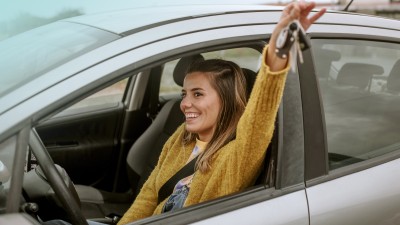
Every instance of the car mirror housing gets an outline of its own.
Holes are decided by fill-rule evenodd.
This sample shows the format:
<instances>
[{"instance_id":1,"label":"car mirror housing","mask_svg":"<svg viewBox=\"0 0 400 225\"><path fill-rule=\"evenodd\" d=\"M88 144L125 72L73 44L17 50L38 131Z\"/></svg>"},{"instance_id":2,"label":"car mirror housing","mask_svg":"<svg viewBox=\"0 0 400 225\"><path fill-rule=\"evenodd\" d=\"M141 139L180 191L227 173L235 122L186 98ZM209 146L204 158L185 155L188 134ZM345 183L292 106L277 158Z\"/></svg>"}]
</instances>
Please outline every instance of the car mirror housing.
<instances>
[{"instance_id":1,"label":"car mirror housing","mask_svg":"<svg viewBox=\"0 0 400 225\"><path fill-rule=\"evenodd\" d=\"M2 162L0 159L0 185L4 183L8 182L8 181L10 178L10 174L7 168Z\"/></svg>"}]
</instances>

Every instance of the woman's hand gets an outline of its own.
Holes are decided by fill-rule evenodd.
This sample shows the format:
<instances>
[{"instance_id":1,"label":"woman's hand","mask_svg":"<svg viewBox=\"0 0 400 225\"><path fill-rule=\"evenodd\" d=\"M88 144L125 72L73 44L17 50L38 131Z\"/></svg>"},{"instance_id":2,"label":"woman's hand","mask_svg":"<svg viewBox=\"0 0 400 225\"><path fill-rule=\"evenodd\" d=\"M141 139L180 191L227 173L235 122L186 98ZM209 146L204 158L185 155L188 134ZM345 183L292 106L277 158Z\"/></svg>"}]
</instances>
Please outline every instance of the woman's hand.
<instances>
[{"instance_id":1,"label":"woman's hand","mask_svg":"<svg viewBox=\"0 0 400 225\"><path fill-rule=\"evenodd\" d=\"M326 12L325 7L316 13L309 17L310 12L315 6L315 2L306 2L302 0L301 1L292 3L286 6L282 13L281 17L272 34L269 42L269 46L268 50L266 63L270 68L271 71L278 71L283 69L287 66L288 59L283 59L278 57L275 52L276 48L275 44L278 36L282 30L290 24L293 20L298 20L302 26L305 31L317 20Z\"/></svg>"}]
</instances>

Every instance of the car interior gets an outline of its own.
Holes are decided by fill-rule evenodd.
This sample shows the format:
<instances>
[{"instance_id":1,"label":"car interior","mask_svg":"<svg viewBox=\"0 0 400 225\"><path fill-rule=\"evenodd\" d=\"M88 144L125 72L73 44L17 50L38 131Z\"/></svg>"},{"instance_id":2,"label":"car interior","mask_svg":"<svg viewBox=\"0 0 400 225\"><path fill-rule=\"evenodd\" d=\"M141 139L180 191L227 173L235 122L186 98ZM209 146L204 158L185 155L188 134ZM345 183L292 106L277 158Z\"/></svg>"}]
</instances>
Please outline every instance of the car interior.
<instances>
[{"instance_id":1,"label":"car interior","mask_svg":"<svg viewBox=\"0 0 400 225\"><path fill-rule=\"evenodd\" d=\"M80 112L78 108L62 112L36 127L37 132L62 176L73 196L77 201L85 218L105 223L111 223L123 215L133 201L158 161L158 157L166 140L172 135L177 127L184 122L184 118L180 110L180 90L188 67L196 60L204 60L203 52L198 54L187 54L177 60L172 70L173 81L178 88L178 92L174 94L159 95L161 76L167 64L157 65L137 73L130 78L123 79L127 86L121 102L111 104L107 107L100 108L96 106L94 112ZM37 162L34 154L29 153L27 159L27 172L24 181L24 198L26 202L32 202L40 205L40 210L36 212L27 211L32 215L44 221L52 219L63 219L68 221L68 217L46 179ZM255 186L271 186L273 182L274 170L268 162L277 155L271 143L267 152L264 168L258 178ZM248 97L254 83L256 75L256 68L241 67L246 77ZM138 90L142 91L143 98L140 102L131 96L138 94L130 92L135 84L147 87ZM259 58L261 49L257 47L257 55ZM115 136L120 136L120 141L116 140ZM131 105L138 105L137 109ZM238 52L245 50L239 48ZM111 150L116 148L120 151Z\"/></svg>"},{"instance_id":2,"label":"car interior","mask_svg":"<svg viewBox=\"0 0 400 225\"><path fill-rule=\"evenodd\" d=\"M314 57L316 61L316 71L318 75L322 98L324 102L324 108L328 139L328 147L329 169L335 169L366 160L392 151L398 147L397 138L391 135L384 135L377 139L373 145L367 141L353 140L361 137L370 138L381 134L378 129L392 129L392 133L397 133L399 128L389 125L387 121L394 121L399 119L395 113L399 101L400 85L400 59L389 59L387 63L383 63L387 52L394 54L399 50L393 49L389 50L378 43L357 43L355 40L354 45L341 46L341 41L331 43L321 41L314 44ZM341 123L347 123L351 121L354 126L354 130L342 130ZM367 54L363 55L364 51L377 51L376 55ZM358 134L358 137L351 134ZM347 147L351 146L352 151Z\"/></svg>"}]
</instances>

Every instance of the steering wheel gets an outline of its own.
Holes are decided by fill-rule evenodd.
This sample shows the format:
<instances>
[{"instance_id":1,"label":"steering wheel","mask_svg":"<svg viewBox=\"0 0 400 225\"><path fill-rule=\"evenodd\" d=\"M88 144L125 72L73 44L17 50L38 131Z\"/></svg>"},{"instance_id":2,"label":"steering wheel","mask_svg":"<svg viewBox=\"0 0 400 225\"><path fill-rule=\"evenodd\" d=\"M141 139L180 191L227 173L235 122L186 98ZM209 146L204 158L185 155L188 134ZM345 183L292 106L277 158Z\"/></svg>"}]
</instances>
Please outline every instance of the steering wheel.
<instances>
[{"instance_id":1,"label":"steering wheel","mask_svg":"<svg viewBox=\"0 0 400 225\"><path fill-rule=\"evenodd\" d=\"M88 224L80 209L80 202L74 186L65 170L59 166L56 166L53 161L42 142L39 136L34 128L32 128L30 136L29 144L33 153L36 157L38 164L41 168L37 168L35 172L40 176L44 176L46 181L47 181L53 190L56 196L66 213L69 218L71 223L75 225L88 225Z\"/></svg>"}]
</instances>

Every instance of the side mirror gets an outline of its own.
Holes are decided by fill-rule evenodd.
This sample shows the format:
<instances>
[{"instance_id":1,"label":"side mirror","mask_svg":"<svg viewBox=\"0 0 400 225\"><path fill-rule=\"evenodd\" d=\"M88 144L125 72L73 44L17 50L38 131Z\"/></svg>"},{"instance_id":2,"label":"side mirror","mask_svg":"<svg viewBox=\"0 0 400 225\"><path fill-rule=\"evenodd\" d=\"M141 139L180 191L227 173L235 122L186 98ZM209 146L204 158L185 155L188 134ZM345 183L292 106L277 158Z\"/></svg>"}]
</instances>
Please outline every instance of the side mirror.
<instances>
[{"instance_id":1,"label":"side mirror","mask_svg":"<svg viewBox=\"0 0 400 225\"><path fill-rule=\"evenodd\" d=\"M2 162L0 159L0 185L4 183L8 182L8 181L10 178L10 174L7 168Z\"/></svg>"}]
</instances>

